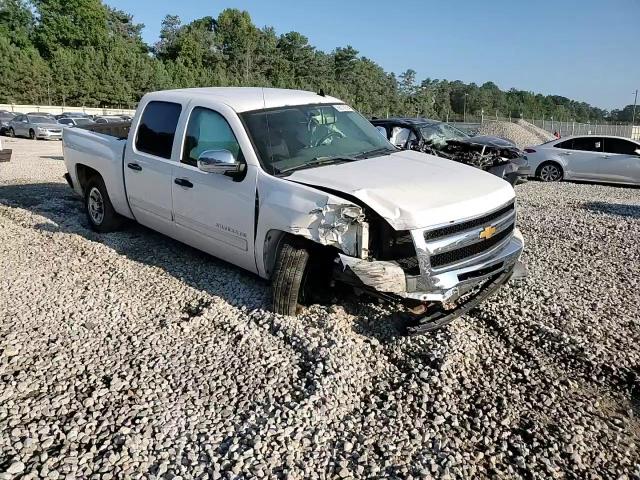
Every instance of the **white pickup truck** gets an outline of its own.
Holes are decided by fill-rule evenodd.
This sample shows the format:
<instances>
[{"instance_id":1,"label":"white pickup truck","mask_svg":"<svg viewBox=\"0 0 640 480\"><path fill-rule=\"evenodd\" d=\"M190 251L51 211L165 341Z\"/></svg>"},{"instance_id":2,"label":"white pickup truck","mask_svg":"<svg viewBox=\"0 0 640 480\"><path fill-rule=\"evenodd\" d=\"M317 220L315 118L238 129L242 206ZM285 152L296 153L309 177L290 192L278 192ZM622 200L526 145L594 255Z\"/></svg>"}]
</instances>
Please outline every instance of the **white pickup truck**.
<instances>
[{"instance_id":1,"label":"white pickup truck","mask_svg":"<svg viewBox=\"0 0 640 480\"><path fill-rule=\"evenodd\" d=\"M519 261L524 241L516 227L515 190L506 182L478 169L413 151L398 151L364 117L336 98L310 92L261 88L200 88L156 92L143 96L126 139L77 128L64 130L63 145L69 185L84 198L89 223L97 232L116 230L123 219L131 219L272 281L273 311L290 316L316 292L337 282L352 286L357 294L367 293L408 306L407 332L419 333L439 328L480 303L509 279L525 272Z\"/></svg>"}]
</instances>

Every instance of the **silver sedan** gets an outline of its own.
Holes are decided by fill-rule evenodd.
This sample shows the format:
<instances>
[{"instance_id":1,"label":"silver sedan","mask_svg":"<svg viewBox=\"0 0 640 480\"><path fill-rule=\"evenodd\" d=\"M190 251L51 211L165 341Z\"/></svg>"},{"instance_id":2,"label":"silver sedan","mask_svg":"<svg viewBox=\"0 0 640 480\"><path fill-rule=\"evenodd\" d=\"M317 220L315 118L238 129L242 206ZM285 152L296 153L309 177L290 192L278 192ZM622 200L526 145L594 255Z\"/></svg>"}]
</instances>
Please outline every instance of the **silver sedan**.
<instances>
[{"instance_id":1,"label":"silver sedan","mask_svg":"<svg viewBox=\"0 0 640 480\"><path fill-rule=\"evenodd\" d=\"M571 180L640 185L640 142L623 137L609 136L589 135L585 136L574 136L557 139L538 146L526 148L525 152L534 176L546 182L565 180Z\"/></svg>"},{"instance_id":2,"label":"silver sedan","mask_svg":"<svg viewBox=\"0 0 640 480\"><path fill-rule=\"evenodd\" d=\"M26 114L14 117L8 124L8 132L10 137L19 136L28 137L32 139L62 139L62 126L52 117L37 115Z\"/></svg>"}]
</instances>

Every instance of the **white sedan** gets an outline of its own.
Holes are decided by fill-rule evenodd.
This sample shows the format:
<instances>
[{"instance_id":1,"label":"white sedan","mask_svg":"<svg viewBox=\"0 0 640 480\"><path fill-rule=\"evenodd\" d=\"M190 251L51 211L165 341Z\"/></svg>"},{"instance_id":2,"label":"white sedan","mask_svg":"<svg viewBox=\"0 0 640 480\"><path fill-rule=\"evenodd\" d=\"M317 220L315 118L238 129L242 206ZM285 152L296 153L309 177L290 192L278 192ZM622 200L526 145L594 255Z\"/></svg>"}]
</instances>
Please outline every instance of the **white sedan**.
<instances>
[{"instance_id":1,"label":"white sedan","mask_svg":"<svg viewBox=\"0 0 640 480\"><path fill-rule=\"evenodd\" d=\"M586 135L588 136L572 136L554 140L541 145L524 149L534 176L546 182L565 180L573 180L640 185L640 143L626 138L611 136Z\"/></svg>"}]
</instances>

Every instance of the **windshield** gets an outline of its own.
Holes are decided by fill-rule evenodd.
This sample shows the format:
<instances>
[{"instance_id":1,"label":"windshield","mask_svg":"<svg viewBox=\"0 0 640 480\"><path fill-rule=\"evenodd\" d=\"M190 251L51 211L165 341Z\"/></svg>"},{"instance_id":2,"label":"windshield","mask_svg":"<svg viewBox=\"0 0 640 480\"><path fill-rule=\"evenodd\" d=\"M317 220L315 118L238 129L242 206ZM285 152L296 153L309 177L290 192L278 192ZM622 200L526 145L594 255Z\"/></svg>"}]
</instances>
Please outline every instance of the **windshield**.
<instances>
[{"instance_id":1,"label":"windshield","mask_svg":"<svg viewBox=\"0 0 640 480\"><path fill-rule=\"evenodd\" d=\"M76 118L74 120L77 126L78 125L86 125L95 123L91 120L86 118Z\"/></svg>"},{"instance_id":2,"label":"windshield","mask_svg":"<svg viewBox=\"0 0 640 480\"><path fill-rule=\"evenodd\" d=\"M436 145L445 145L447 140L458 140L470 138L470 136L460 130L445 123L437 123L429 125L423 126L422 125L421 130L424 140Z\"/></svg>"},{"instance_id":3,"label":"windshield","mask_svg":"<svg viewBox=\"0 0 640 480\"><path fill-rule=\"evenodd\" d=\"M260 159L265 170L275 175L321 164L334 163L390 153L396 150L376 128L352 108L342 104L334 105L303 105L248 112L242 115L250 135L258 151Z\"/></svg>"},{"instance_id":4,"label":"windshield","mask_svg":"<svg viewBox=\"0 0 640 480\"><path fill-rule=\"evenodd\" d=\"M57 121L52 117L38 116L32 115L28 115L28 121L31 123L57 123Z\"/></svg>"}]
</instances>

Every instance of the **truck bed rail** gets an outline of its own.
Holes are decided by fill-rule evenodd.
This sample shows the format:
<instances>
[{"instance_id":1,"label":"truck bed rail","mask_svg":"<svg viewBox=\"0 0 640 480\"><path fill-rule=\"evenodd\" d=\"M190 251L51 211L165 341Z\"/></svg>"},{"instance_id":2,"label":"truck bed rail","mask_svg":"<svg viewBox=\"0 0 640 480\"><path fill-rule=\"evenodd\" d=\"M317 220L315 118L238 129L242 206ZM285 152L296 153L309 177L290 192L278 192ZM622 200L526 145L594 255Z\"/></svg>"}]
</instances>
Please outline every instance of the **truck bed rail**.
<instances>
[{"instance_id":1,"label":"truck bed rail","mask_svg":"<svg viewBox=\"0 0 640 480\"><path fill-rule=\"evenodd\" d=\"M123 121L124 122L110 123L103 123L80 127L97 133L98 133L115 137L119 139L127 139L131 126L131 122Z\"/></svg>"}]
</instances>

